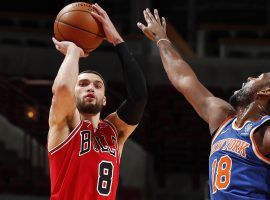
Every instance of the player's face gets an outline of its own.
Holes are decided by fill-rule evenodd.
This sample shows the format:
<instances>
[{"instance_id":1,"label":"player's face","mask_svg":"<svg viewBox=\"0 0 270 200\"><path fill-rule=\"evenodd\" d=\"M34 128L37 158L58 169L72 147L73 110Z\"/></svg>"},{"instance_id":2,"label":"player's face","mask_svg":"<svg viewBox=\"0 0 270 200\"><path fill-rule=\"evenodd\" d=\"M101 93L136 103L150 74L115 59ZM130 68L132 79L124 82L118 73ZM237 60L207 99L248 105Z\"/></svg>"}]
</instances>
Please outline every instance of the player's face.
<instances>
[{"instance_id":1,"label":"player's face","mask_svg":"<svg viewBox=\"0 0 270 200\"><path fill-rule=\"evenodd\" d=\"M98 75L90 73L84 73L79 75L77 83L75 88L75 92L78 110L82 113L92 114L96 114L100 112L105 105L106 103L105 90L105 86L103 81Z\"/></svg>"},{"instance_id":2,"label":"player's face","mask_svg":"<svg viewBox=\"0 0 270 200\"><path fill-rule=\"evenodd\" d=\"M241 89L234 92L230 99L230 103L236 108L240 106L242 107L245 106L249 105L251 102L255 100L255 96L257 92L258 92L262 89L269 84L270 78L270 73L264 73L257 77L249 77L246 82L242 84L242 88Z\"/></svg>"}]
</instances>

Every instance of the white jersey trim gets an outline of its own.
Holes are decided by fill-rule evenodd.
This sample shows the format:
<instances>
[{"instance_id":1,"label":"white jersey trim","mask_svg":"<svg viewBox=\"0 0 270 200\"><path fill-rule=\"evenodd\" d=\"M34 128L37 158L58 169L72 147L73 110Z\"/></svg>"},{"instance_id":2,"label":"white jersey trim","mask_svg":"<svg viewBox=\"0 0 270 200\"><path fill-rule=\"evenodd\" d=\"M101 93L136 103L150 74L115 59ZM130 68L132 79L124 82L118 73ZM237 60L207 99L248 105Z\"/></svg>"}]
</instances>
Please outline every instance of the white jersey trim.
<instances>
[{"instance_id":1,"label":"white jersey trim","mask_svg":"<svg viewBox=\"0 0 270 200\"><path fill-rule=\"evenodd\" d=\"M117 138L118 140L118 133L116 128L114 124L108 120L104 119L103 121L105 122L111 127Z\"/></svg>"},{"instance_id":2,"label":"white jersey trim","mask_svg":"<svg viewBox=\"0 0 270 200\"><path fill-rule=\"evenodd\" d=\"M236 123L237 118L235 118L232 123L232 128L237 131L241 130L242 128L246 126L247 123L252 122L248 120L244 122L244 123L241 127L237 127L235 123Z\"/></svg>"}]
</instances>

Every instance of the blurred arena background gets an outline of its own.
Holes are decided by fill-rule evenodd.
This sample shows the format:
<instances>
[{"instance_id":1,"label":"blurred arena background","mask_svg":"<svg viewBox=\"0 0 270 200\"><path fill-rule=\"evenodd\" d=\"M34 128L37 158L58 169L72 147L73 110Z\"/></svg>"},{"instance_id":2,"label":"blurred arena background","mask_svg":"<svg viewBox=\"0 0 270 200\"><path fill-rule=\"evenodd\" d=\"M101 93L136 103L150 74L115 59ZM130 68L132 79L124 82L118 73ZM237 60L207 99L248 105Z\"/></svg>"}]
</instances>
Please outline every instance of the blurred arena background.
<instances>
[{"instance_id":1,"label":"blurred arena background","mask_svg":"<svg viewBox=\"0 0 270 200\"><path fill-rule=\"evenodd\" d=\"M214 94L227 100L235 89L239 88L246 77L253 76L270 70L270 0L171 0L167 1L157 0L102 0L90 2L98 2L109 14L119 31L123 35L141 66L147 79L149 91L149 100L142 122L126 145L122 158L121 175L119 185L118 200L208 200L208 158L211 140L207 125L196 114L191 107L184 99L170 84L162 67L156 45L147 40L139 31L136 26L137 21L142 21L142 10L147 7L159 9L160 15L166 17L168 22L168 34L175 46L193 67L199 78ZM54 18L61 8L74 1L66 0L48 0L44 1L24 0L15 0L11 1L1 1L0 10L0 200L39 200L48 199L50 190L46 146L48 126L48 112L52 95L51 90L52 83L63 58L54 48L52 42ZM125 91L122 81L120 64L112 46L105 42L87 58L81 61L82 70L90 67L102 73L108 82L107 98L109 103L103 112L103 116L115 110L123 98Z\"/></svg>"}]
</instances>

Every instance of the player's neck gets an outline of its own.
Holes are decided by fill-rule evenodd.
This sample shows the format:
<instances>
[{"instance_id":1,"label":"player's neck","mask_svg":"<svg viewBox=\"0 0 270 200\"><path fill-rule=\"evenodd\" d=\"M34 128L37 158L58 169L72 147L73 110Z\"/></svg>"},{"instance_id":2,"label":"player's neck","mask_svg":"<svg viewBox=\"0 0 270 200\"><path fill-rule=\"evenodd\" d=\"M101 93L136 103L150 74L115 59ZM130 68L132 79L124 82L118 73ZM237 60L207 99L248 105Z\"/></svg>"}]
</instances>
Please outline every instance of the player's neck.
<instances>
[{"instance_id":1,"label":"player's neck","mask_svg":"<svg viewBox=\"0 0 270 200\"><path fill-rule=\"evenodd\" d=\"M260 103L256 102L252 102L251 104L245 107L241 107L237 108L237 119L235 123L237 127L242 127L246 121L256 121L260 120L263 116L267 115L265 108Z\"/></svg>"},{"instance_id":2,"label":"player's neck","mask_svg":"<svg viewBox=\"0 0 270 200\"><path fill-rule=\"evenodd\" d=\"M100 118L100 112L96 114L80 114L82 120L86 120L90 121L93 125L94 128L97 128L98 126L98 125Z\"/></svg>"}]
</instances>

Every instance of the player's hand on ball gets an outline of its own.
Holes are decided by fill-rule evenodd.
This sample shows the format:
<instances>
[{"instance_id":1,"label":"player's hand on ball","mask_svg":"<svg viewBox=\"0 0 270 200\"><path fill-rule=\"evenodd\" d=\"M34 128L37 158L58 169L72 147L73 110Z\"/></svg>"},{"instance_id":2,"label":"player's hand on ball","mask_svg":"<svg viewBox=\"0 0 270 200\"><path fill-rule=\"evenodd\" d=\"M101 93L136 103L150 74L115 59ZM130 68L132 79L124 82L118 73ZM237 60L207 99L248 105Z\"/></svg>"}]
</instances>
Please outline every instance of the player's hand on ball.
<instances>
[{"instance_id":1,"label":"player's hand on ball","mask_svg":"<svg viewBox=\"0 0 270 200\"><path fill-rule=\"evenodd\" d=\"M147 9L143 11L144 17L147 24L147 26L143 24L140 22L137 23L137 25L147 37L151 40L156 41L160 39L167 39L166 28L166 21L164 17L163 16L161 20L160 18L157 9L154 10L154 16L148 8Z\"/></svg>"},{"instance_id":2,"label":"player's hand on ball","mask_svg":"<svg viewBox=\"0 0 270 200\"><path fill-rule=\"evenodd\" d=\"M100 23L101 21L104 31L105 35L108 41L109 42L113 44L114 46L122 42L123 42L123 40L122 38L111 21L108 15L105 10L104 10L96 3L92 5L93 9L97 12L91 12L92 16L96 18Z\"/></svg>"},{"instance_id":3,"label":"player's hand on ball","mask_svg":"<svg viewBox=\"0 0 270 200\"><path fill-rule=\"evenodd\" d=\"M62 53L62 54L66 55L68 52L73 50L78 51L78 52L81 58L82 57L86 57L90 54L84 52L82 49L72 42L68 41L61 41L61 42L57 40L53 37L52 39L54 44L55 44L56 49Z\"/></svg>"}]
</instances>

